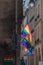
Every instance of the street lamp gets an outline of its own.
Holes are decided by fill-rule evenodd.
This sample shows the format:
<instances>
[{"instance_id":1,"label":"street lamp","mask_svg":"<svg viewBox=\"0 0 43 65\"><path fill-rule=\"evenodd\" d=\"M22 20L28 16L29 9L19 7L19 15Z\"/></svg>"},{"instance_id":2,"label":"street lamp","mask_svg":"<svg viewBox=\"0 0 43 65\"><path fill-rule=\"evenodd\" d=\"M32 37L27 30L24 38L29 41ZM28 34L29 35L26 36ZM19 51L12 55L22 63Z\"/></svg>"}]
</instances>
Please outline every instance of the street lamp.
<instances>
[{"instance_id":1,"label":"street lamp","mask_svg":"<svg viewBox=\"0 0 43 65\"><path fill-rule=\"evenodd\" d=\"M30 3L30 5L32 8L35 4L35 0L30 0L29 5Z\"/></svg>"}]
</instances>

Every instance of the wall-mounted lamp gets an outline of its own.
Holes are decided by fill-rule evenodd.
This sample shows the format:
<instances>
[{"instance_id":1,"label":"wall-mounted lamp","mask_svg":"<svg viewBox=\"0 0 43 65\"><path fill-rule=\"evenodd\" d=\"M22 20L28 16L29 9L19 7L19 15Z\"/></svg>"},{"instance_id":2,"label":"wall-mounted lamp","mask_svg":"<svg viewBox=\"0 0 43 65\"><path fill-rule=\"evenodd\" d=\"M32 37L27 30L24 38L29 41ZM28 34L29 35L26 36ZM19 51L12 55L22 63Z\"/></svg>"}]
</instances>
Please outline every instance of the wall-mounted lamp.
<instances>
[{"instance_id":1,"label":"wall-mounted lamp","mask_svg":"<svg viewBox=\"0 0 43 65\"><path fill-rule=\"evenodd\" d=\"M35 0L30 0L29 5L30 3L30 5L32 8L35 4Z\"/></svg>"}]
</instances>

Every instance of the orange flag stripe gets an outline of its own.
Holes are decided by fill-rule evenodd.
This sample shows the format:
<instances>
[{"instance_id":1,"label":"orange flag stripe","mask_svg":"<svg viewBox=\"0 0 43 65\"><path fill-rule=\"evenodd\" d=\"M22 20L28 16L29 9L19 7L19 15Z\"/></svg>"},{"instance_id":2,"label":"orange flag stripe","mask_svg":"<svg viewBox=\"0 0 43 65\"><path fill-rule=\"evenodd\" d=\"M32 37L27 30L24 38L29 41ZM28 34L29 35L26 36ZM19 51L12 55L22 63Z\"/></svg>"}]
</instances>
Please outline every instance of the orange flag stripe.
<instances>
[{"instance_id":1,"label":"orange flag stripe","mask_svg":"<svg viewBox=\"0 0 43 65\"><path fill-rule=\"evenodd\" d=\"M26 30L30 35L31 30L30 32L30 26L28 25L27 24L25 28Z\"/></svg>"}]
</instances>

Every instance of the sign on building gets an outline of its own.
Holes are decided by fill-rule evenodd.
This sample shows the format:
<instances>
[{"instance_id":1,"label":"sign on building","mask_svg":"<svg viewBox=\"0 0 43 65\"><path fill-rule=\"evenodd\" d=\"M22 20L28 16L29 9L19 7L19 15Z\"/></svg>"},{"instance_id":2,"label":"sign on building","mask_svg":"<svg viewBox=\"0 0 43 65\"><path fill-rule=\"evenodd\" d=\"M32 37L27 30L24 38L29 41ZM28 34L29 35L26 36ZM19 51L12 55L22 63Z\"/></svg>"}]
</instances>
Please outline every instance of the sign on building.
<instances>
[{"instance_id":1,"label":"sign on building","mask_svg":"<svg viewBox=\"0 0 43 65\"><path fill-rule=\"evenodd\" d=\"M10 55L6 55L5 57L4 55L3 61L3 65L13 65L13 57Z\"/></svg>"}]
</instances>

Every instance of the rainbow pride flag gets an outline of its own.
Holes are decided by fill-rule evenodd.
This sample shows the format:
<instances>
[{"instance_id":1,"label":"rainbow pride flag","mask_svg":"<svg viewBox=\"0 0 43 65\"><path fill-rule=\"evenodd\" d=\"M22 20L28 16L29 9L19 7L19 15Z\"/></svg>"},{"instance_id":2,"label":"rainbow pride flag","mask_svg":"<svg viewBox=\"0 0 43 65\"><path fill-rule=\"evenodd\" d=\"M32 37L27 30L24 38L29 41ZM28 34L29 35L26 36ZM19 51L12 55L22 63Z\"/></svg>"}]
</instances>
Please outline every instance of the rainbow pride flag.
<instances>
[{"instance_id":1,"label":"rainbow pride flag","mask_svg":"<svg viewBox=\"0 0 43 65\"><path fill-rule=\"evenodd\" d=\"M26 53L27 54L31 55L32 53L32 48L27 49L27 48L24 49Z\"/></svg>"},{"instance_id":2,"label":"rainbow pride flag","mask_svg":"<svg viewBox=\"0 0 43 65\"><path fill-rule=\"evenodd\" d=\"M32 47L30 43L27 39L24 38L21 42L23 46L26 46L24 47L28 48Z\"/></svg>"},{"instance_id":3,"label":"rainbow pride flag","mask_svg":"<svg viewBox=\"0 0 43 65\"><path fill-rule=\"evenodd\" d=\"M26 48L24 48L25 52L29 50L31 52L32 51L32 47L28 49Z\"/></svg>"},{"instance_id":4,"label":"rainbow pride flag","mask_svg":"<svg viewBox=\"0 0 43 65\"><path fill-rule=\"evenodd\" d=\"M26 38L31 44L32 42L32 35L30 30L30 26L27 24L21 34L22 34L22 36Z\"/></svg>"},{"instance_id":5,"label":"rainbow pride flag","mask_svg":"<svg viewBox=\"0 0 43 65\"><path fill-rule=\"evenodd\" d=\"M4 57L4 62L6 63L10 63L11 62L12 64L13 60L13 57L9 56L5 56L7 57Z\"/></svg>"},{"instance_id":6,"label":"rainbow pride flag","mask_svg":"<svg viewBox=\"0 0 43 65\"><path fill-rule=\"evenodd\" d=\"M21 32L22 36L24 36L25 37L28 33L25 29Z\"/></svg>"},{"instance_id":7,"label":"rainbow pride flag","mask_svg":"<svg viewBox=\"0 0 43 65\"><path fill-rule=\"evenodd\" d=\"M31 50L29 49L28 48L27 54L31 55L32 53L32 48Z\"/></svg>"},{"instance_id":8,"label":"rainbow pride flag","mask_svg":"<svg viewBox=\"0 0 43 65\"><path fill-rule=\"evenodd\" d=\"M21 33L23 37L24 35L24 37L28 34L30 34L30 26L27 24L22 32Z\"/></svg>"},{"instance_id":9,"label":"rainbow pride flag","mask_svg":"<svg viewBox=\"0 0 43 65\"><path fill-rule=\"evenodd\" d=\"M28 49L27 53L30 54L32 54L32 47L31 42L32 44L32 35L30 30L30 26L27 24L23 30L21 34L22 34L23 38L22 42L21 42L24 47Z\"/></svg>"},{"instance_id":10,"label":"rainbow pride flag","mask_svg":"<svg viewBox=\"0 0 43 65\"><path fill-rule=\"evenodd\" d=\"M29 35L25 36L25 39L30 43L32 43L32 35L30 34L31 35L27 34Z\"/></svg>"},{"instance_id":11,"label":"rainbow pride flag","mask_svg":"<svg viewBox=\"0 0 43 65\"><path fill-rule=\"evenodd\" d=\"M28 44L24 38L21 42L21 43L24 47L28 48Z\"/></svg>"}]
</instances>

